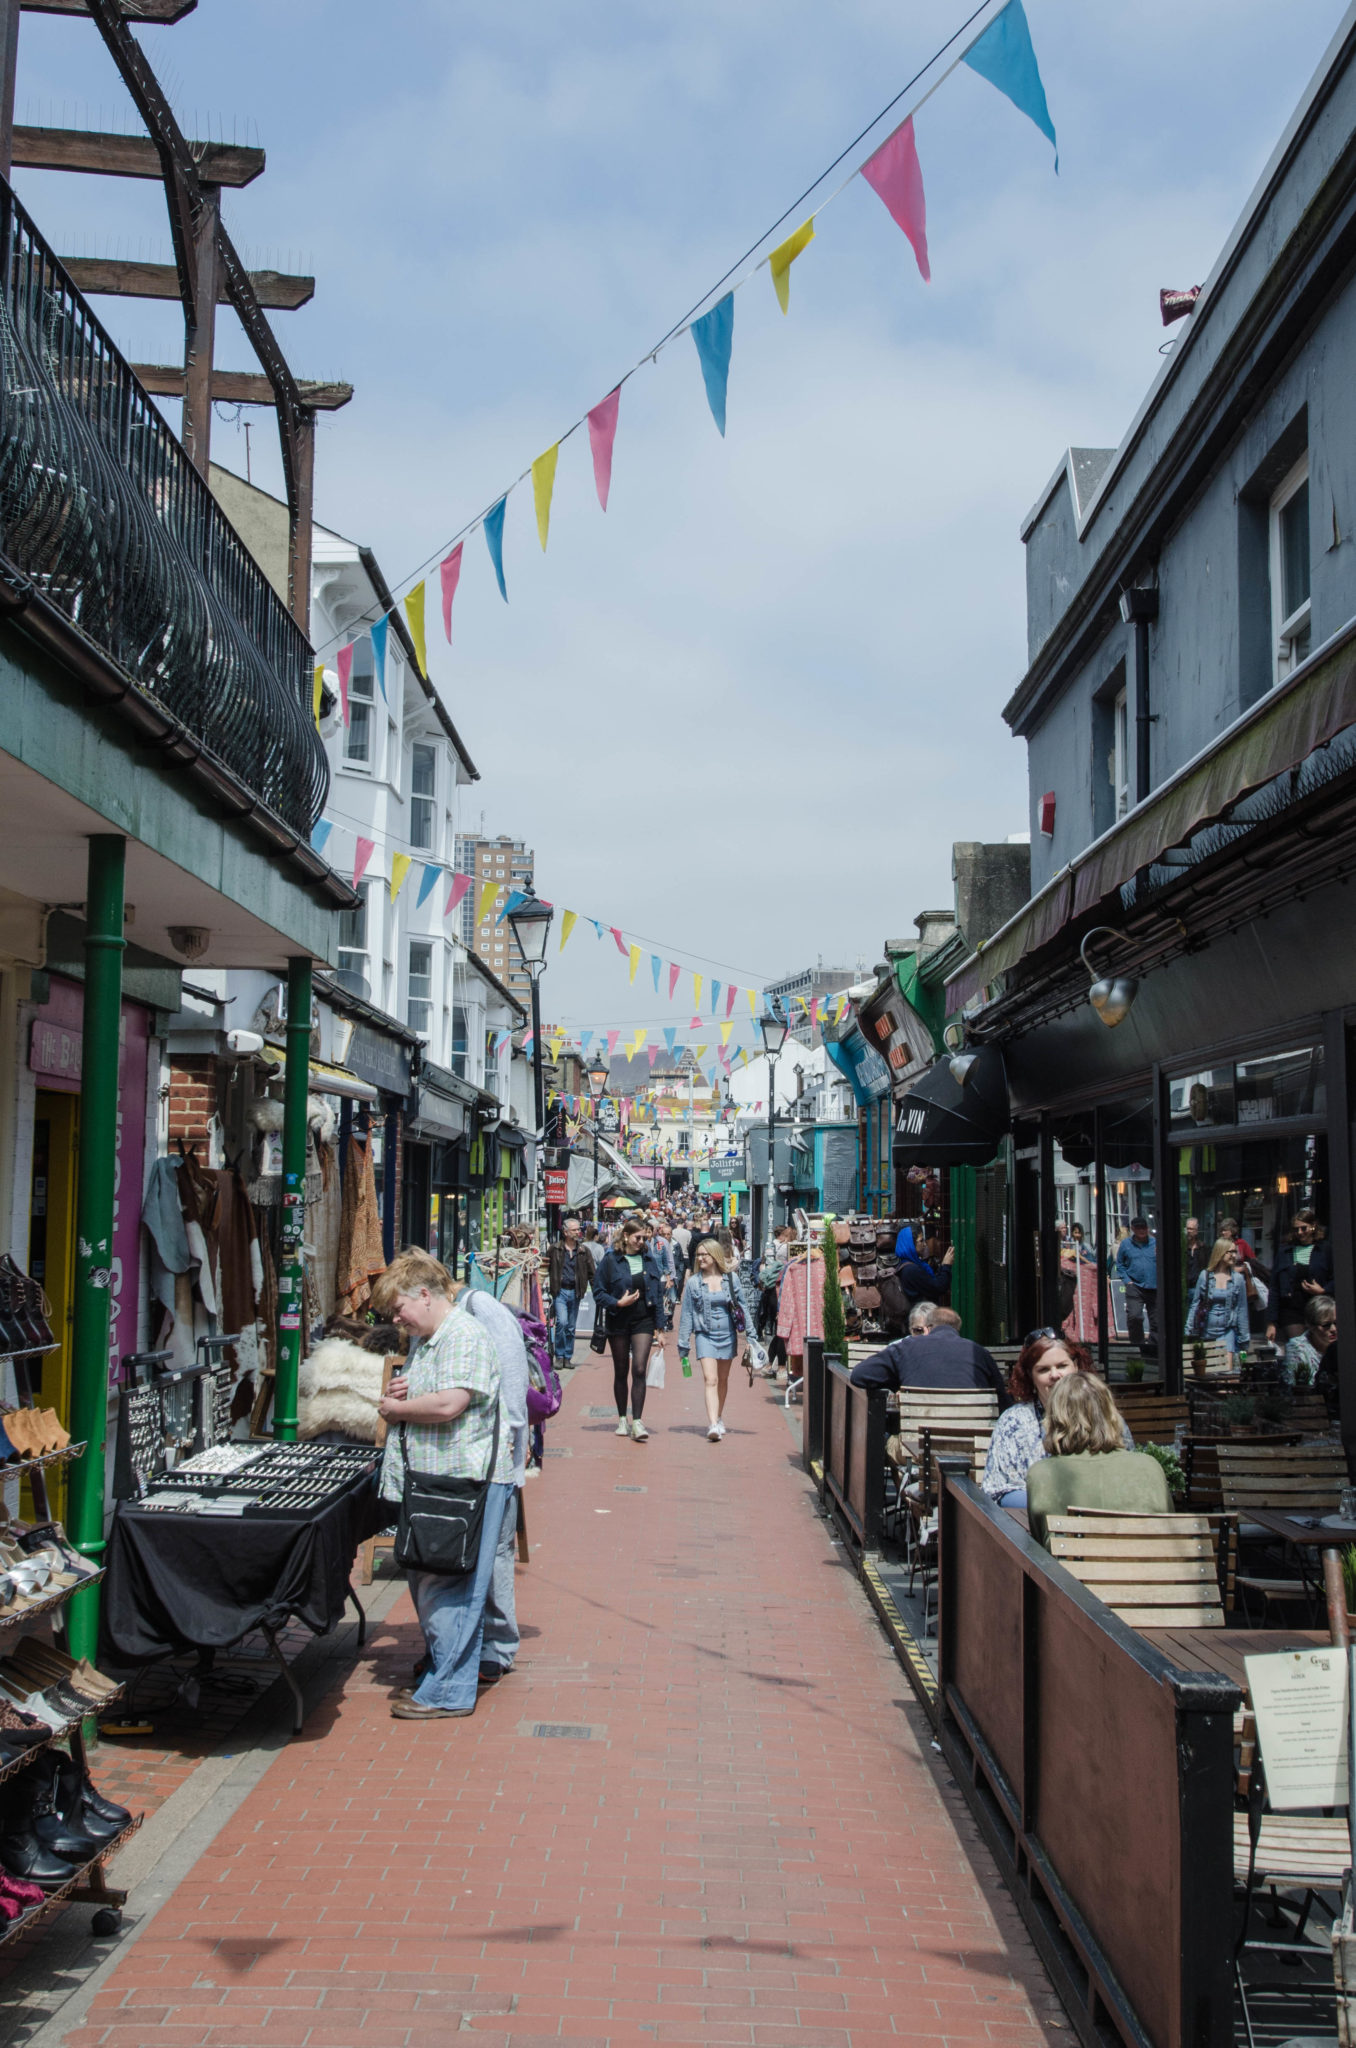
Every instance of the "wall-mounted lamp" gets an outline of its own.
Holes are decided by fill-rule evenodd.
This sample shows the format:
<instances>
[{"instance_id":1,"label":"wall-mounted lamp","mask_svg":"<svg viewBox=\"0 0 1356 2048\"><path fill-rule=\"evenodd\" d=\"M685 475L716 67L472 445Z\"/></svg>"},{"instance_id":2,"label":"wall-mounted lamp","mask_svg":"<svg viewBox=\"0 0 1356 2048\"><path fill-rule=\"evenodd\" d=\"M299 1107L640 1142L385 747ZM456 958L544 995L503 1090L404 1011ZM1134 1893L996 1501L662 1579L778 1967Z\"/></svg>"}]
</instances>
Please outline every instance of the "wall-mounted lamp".
<instances>
[{"instance_id":1,"label":"wall-mounted lamp","mask_svg":"<svg viewBox=\"0 0 1356 2048\"><path fill-rule=\"evenodd\" d=\"M963 1086L977 1058L977 1053L965 1052L963 1028L958 1022L952 1022L944 1027L942 1035L944 1047L949 1055L949 1070L957 1085Z\"/></svg>"},{"instance_id":2,"label":"wall-mounted lamp","mask_svg":"<svg viewBox=\"0 0 1356 2048\"><path fill-rule=\"evenodd\" d=\"M1129 975L1100 975L1087 957L1086 948L1092 937L1105 934L1114 938L1121 936L1110 927L1095 927L1086 934L1080 946L1080 957L1091 978L1089 1001L1103 1023L1112 1029L1123 1021L1136 999L1139 983L1137 978Z\"/></svg>"}]
</instances>

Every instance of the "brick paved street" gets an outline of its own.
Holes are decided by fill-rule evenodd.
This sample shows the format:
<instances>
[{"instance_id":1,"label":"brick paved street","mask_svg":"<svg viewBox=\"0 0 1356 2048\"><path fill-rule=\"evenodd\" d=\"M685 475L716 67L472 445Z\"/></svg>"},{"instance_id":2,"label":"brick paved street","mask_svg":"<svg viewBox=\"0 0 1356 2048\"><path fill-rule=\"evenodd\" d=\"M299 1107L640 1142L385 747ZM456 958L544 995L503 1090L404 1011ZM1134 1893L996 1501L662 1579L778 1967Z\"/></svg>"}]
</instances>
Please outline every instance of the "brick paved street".
<instances>
[{"instance_id":1,"label":"brick paved street","mask_svg":"<svg viewBox=\"0 0 1356 2048\"><path fill-rule=\"evenodd\" d=\"M1073 2038L955 1792L940 1790L921 1715L854 1579L815 1512L790 1428L770 1389L736 1380L723 1444L707 1443L695 1378L650 1395L646 1446L613 1436L609 1369L583 1346L542 1478L527 1490L534 1558L517 1579L525 1639L517 1674L483 1699L474 1721L418 1727L389 1718L386 1694L416 1656L417 1630L403 1594L365 1661L267 1771L97 1994L86 2021L65 2037L77 2047L423 2048L463 2029L492 2044L710 2042L770 2048L868 2048L891 2039L1028 2048Z\"/></svg>"}]
</instances>

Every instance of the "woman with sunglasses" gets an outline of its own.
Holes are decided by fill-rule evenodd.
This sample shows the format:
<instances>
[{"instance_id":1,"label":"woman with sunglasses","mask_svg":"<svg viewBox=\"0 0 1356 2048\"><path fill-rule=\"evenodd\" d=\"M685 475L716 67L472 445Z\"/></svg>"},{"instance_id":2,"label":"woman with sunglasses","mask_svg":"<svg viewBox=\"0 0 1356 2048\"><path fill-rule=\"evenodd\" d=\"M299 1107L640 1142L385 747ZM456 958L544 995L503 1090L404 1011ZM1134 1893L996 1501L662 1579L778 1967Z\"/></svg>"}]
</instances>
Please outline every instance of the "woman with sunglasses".
<instances>
[{"instance_id":1,"label":"woman with sunglasses","mask_svg":"<svg viewBox=\"0 0 1356 2048\"><path fill-rule=\"evenodd\" d=\"M1029 1468L1047 1455L1044 1436L1046 1406L1055 1384L1075 1373L1092 1373L1091 1354L1081 1345L1047 1326L1029 1333L1010 1375L1009 1388L1014 1404L1000 1416L993 1432L982 1482L983 1490L1003 1507L1026 1507L1026 1481ZM1124 1428L1125 1448L1134 1449L1132 1435Z\"/></svg>"}]
</instances>

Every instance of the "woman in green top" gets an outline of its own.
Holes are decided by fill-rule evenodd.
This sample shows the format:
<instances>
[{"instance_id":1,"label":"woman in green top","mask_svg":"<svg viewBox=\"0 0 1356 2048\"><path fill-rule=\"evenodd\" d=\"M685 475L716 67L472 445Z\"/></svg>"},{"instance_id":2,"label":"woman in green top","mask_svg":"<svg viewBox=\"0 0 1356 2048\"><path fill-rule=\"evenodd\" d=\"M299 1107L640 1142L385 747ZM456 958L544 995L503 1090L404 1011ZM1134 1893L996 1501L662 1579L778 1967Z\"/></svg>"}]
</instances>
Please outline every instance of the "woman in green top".
<instances>
[{"instance_id":1,"label":"woman in green top","mask_svg":"<svg viewBox=\"0 0 1356 2048\"><path fill-rule=\"evenodd\" d=\"M1112 1509L1128 1513L1171 1512L1173 1503L1161 1465L1146 1453L1123 1449L1123 1421L1105 1382L1090 1374L1078 1373L1060 1380L1050 1391L1045 1427L1046 1457L1030 1469L1027 1476L1027 1510L1032 1536L1044 1543L1047 1518L1079 1508Z\"/></svg>"}]
</instances>

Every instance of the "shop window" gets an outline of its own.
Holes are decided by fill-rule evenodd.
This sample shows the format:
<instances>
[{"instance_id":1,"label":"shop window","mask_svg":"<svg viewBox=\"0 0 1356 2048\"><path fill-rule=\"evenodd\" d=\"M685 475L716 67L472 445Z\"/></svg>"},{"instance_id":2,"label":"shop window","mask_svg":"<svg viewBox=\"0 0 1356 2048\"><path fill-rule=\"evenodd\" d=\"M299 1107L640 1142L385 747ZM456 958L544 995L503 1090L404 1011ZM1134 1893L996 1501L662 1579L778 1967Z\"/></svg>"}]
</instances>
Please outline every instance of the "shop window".
<instances>
[{"instance_id":1,"label":"shop window","mask_svg":"<svg viewBox=\"0 0 1356 2048\"><path fill-rule=\"evenodd\" d=\"M431 850L434 845L436 770L436 752L434 746L415 742L412 751L410 843L416 850Z\"/></svg>"},{"instance_id":2,"label":"shop window","mask_svg":"<svg viewBox=\"0 0 1356 2048\"><path fill-rule=\"evenodd\" d=\"M1326 1136L1318 1131L1279 1137L1242 1138L1228 1144L1186 1145L1177 1152L1180 1213L1183 1220L1182 1272L1184 1328L1188 1328L1198 1278L1222 1237L1237 1244L1248 1285L1248 1323L1251 1344L1265 1343L1269 1328L1276 1326L1280 1341L1289 1333L1285 1313L1274 1326L1267 1297L1279 1256L1291 1242L1297 1212L1312 1209L1317 1219L1317 1244L1325 1245L1329 1211ZM1315 1254L1326 1264L1327 1252Z\"/></svg>"},{"instance_id":3,"label":"shop window","mask_svg":"<svg viewBox=\"0 0 1356 2048\"><path fill-rule=\"evenodd\" d=\"M1128 699L1127 689L1123 686L1116 695L1113 704L1113 744L1111 764L1111 778L1113 790L1114 819L1118 820L1126 814L1130 807L1130 745Z\"/></svg>"},{"instance_id":4,"label":"shop window","mask_svg":"<svg viewBox=\"0 0 1356 2048\"><path fill-rule=\"evenodd\" d=\"M467 1060L468 1046L466 1009L460 1005L454 1005L452 1013L451 1070L462 1079L467 1079Z\"/></svg>"},{"instance_id":5,"label":"shop window","mask_svg":"<svg viewBox=\"0 0 1356 2048\"><path fill-rule=\"evenodd\" d=\"M1169 1085L1170 1127L1174 1132L1211 1126L1232 1124L1235 1120L1234 1068L1230 1065L1175 1078Z\"/></svg>"},{"instance_id":6,"label":"shop window","mask_svg":"<svg viewBox=\"0 0 1356 2048\"><path fill-rule=\"evenodd\" d=\"M1309 469L1307 452L1288 474L1272 497L1270 511L1270 573L1275 664L1274 681L1278 683L1309 656L1311 639L1309 503Z\"/></svg>"},{"instance_id":7,"label":"shop window","mask_svg":"<svg viewBox=\"0 0 1356 2048\"><path fill-rule=\"evenodd\" d=\"M370 642L365 636L354 645L354 657L349 683L349 723L344 740L344 758L347 765L372 770L375 765L376 726L374 701L375 681Z\"/></svg>"},{"instance_id":8,"label":"shop window","mask_svg":"<svg viewBox=\"0 0 1356 2048\"><path fill-rule=\"evenodd\" d=\"M343 987L365 999L370 996L368 938L369 884L364 882L359 885L360 902L355 908L340 913L337 958L338 977Z\"/></svg>"},{"instance_id":9,"label":"shop window","mask_svg":"<svg viewBox=\"0 0 1356 2048\"><path fill-rule=\"evenodd\" d=\"M407 1022L410 1029L426 1038L431 1034L433 1010L432 998L433 948L431 941L410 941L408 957Z\"/></svg>"},{"instance_id":10,"label":"shop window","mask_svg":"<svg viewBox=\"0 0 1356 2048\"><path fill-rule=\"evenodd\" d=\"M1130 761L1125 662L1120 661L1092 698L1092 835L1098 837L1107 830L1130 808Z\"/></svg>"},{"instance_id":11,"label":"shop window","mask_svg":"<svg viewBox=\"0 0 1356 2048\"><path fill-rule=\"evenodd\" d=\"M1325 1115L1326 1103L1322 1045L1285 1049L1252 1059L1173 1078L1169 1084L1171 1128L1175 1137L1196 1129L1221 1126L1256 1126L1281 1119Z\"/></svg>"}]
</instances>

